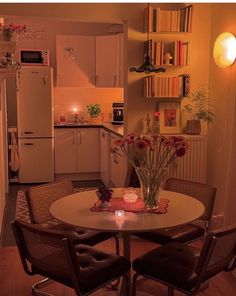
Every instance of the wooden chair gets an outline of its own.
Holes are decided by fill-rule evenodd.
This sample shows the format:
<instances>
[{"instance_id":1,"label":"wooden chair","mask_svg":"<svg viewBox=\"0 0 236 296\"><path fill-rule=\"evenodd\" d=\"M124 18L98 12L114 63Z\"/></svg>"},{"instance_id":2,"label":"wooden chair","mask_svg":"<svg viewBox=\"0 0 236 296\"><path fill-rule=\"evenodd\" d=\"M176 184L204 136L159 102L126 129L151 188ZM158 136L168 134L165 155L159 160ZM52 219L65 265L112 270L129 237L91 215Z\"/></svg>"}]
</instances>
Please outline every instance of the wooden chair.
<instances>
[{"instance_id":1,"label":"wooden chair","mask_svg":"<svg viewBox=\"0 0 236 296\"><path fill-rule=\"evenodd\" d=\"M207 234L209 227L210 222L212 215L214 203L216 192L216 188L206 184L189 181L176 178L168 178L165 185L165 190L170 191L181 193L188 195L197 199L203 203L205 207L205 211L201 218L196 222L200 223L190 223L183 225L164 229L152 232L146 232L134 233L134 235L157 243L162 245L168 243L175 241L187 243L200 238Z\"/></svg>"},{"instance_id":2,"label":"wooden chair","mask_svg":"<svg viewBox=\"0 0 236 296\"><path fill-rule=\"evenodd\" d=\"M32 293L38 295L51 295L40 289L50 280L53 280L74 289L76 295L82 296L89 295L95 291L117 279L122 276L127 276L130 269L130 262L123 257L113 254L109 254L86 245L74 245L73 239L68 232L58 231L45 228L41 226L26 223L16 220L12 225L17 245L24 270L29 275L40 275L47 278L32 286Z\"/></svg>"},{"instance_id":3,"label":"wooden chair","mask_svg":"<svg viewBox=\"0 0 236 296\"><path fill-rule=\"evenodd\" d=\"M174 289L175 289L189 295L195 295L201 288L204 283L214 276L223 271L231 271L236 265L236 224L208 234L200 251L195 248L183 243L175 242L167 244L153 250L134 260L132 265L135 272L133 279L133 296L136 296L136 284L138 276L140 276L160 282L168 287L168 296L174 296Z\"/></svg>"},{"instance_id":4,"label":"wooden chair","mask_svg":"<svg viewBox=\"0 0 236 296\"><path fill-rule=\"evenodd\" d=\"M111 238L115 238L116 248L116 253L119 254L119 241L118 236L116 232L103 232L81 229L80 228L67 225L53 218L49 211L51 204L57 200L63 197L74 193L72 181L65 180L65 181L58 182L35 186L30 188L29 191L26 191L26 198L28 206L30 219L32 224L38 224L42 226L50 229L59 230L63 231L70 232L72 238L75 244L84 244L93 246L103 241Z\"/></svg>"}]
</instances>

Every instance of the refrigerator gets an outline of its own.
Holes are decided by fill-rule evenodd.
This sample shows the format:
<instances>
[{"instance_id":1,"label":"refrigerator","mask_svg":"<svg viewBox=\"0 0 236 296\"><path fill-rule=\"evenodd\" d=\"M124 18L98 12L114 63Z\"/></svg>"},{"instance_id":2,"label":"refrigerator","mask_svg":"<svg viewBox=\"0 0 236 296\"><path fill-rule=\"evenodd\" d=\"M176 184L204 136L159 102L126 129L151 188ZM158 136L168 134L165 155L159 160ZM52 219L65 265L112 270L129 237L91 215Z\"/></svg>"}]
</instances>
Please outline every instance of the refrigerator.
<instances>
[{"instance_id":1,"label":"refrigerator","mask_svg":"<svg viewBox=\"0 0 236 296\"><path fill-rule=\"evenodd\" d=\"M45 66L22 66L17 76L17 128L18 136L19 158L20 163L19 172L19 183L33 183L54 182L54 120L53 111L53 71L51 67Z\"/></svg>"}]
</instances>

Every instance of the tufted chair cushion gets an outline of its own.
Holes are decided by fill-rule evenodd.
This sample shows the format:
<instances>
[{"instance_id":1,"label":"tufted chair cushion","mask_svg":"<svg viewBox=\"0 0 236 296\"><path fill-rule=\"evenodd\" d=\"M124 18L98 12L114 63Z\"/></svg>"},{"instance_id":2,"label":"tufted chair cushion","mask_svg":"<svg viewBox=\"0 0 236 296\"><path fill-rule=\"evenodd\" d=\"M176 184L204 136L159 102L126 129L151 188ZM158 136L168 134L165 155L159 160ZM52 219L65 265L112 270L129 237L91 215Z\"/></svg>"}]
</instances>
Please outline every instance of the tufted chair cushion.
<instances>
[{"instance_id":1,"label":"tufted chair cushion","mask_svg":"<svg viewBox=\"0 0 236 296\"><path fill-rule=\"evenodd\" d=\"M114 232L102 232L84 229L71 226L68 225L63 223L59 223L59 224L53 226L48 229L63 231L66 233L68 232L74 243L75 244L84 244L92 246L95 245L116 235L116 233Z\"/></svg>"},{"instance_id":2,"label":"tufted chair cushion","mask_svg":"<svg viewBox=\"0 0 236 296\"><path fill-rule=\"evenodd\" d=\"M101 285L107 282L108 279L113 279L117 278L121 276L129 270L131 265L129 261L123 257L113 254L109 254L89 246L85 245L78 245L74 248L76 249L77 261L80 267L78 276L80 291L83 294L95 289ZM40 259L40 266L38 262L32 266L34 273L42 275L51 279L59 281L73 288L73 284L71 280L71 275L67 268L62 264L60 265L60 269L56 268L60 264L63 253L59 252L54 253ZM45 265L47 267L45 270Z\"/></svg>"},{"instance_id":3,"label":"tufted chair cushion","mask_svg":"<svg viewBox=\"0 0 236 296\"><path fill-rule=\"evenodd\" d=\"M194 224L189 223L181 226L168 228L156 231L150 232L139 232L134 234L140 237L157 243L162 245L176 241L181 242L186 242L194 240L196 237L200 237L204 235L205 231L202 227Z\"/></svg>"},{"instance_id":4,"label":"tufted chair cushion","mask_svg":"<svg viewBox=\"0 0 236 296\"><path fill-rule=\"evenodd\" d=\"M161 281L167 282L171 285L177 286L189 291L193 288L197 280L197 276L195 272L196 265L200 254L200 250L178 242L174 242L153 250L138 258L133 261L133 268L135 271L148 277L158 278Z\"/></svg>"}]
</instances>

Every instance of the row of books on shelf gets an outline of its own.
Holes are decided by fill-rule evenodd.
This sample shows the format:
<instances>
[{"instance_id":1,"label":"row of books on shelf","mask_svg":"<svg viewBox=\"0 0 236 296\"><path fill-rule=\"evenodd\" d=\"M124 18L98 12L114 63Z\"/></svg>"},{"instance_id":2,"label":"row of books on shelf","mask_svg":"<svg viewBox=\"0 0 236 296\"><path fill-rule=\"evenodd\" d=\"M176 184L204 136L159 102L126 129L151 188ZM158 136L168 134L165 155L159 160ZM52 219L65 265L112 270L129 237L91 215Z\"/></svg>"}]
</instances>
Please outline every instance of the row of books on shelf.
<instances>
[{"instance_id":1,"label":"row of books on shelf","mask_svg":"<svg viewBox=\"0 0 236 296\"><path fill-rule=\"evenodd\" d=\"M144 78L144 96L148 98L179 98L186 97L189 95L190 83L190 79L189 75L186 74L175 77L161 77L153 75L152 76L148 76Z\"/></svg>"},{"instance_id":2,"label":"row of books on shelf","mask_svg":"<svg viewBox=\"0 0 236 296\"><path fill-rule=\"evenodd\" d=\"M192 14L192 5L190 5L177 10L163 10L158 7L149 6L145 11L145 31L154 32L187 32L187 33L191 32Z\"/></svg>"},{"instance_id":3,"label":"row of books on shelf","mask_svg":"<svg viewBox=\"0 0 236 296\"><path fill-rule=\"evenodd\" d=\"M186 66L190 65L190 52L189 48L190 48L189 42L181 41L167 42L148 40L144 42L144 56L148 53L152 60L152 63L157 66L168 65L170 64L176 66ZM166 60L166 54L169 53L171 58Z\"/></svg>"}]
</instances>

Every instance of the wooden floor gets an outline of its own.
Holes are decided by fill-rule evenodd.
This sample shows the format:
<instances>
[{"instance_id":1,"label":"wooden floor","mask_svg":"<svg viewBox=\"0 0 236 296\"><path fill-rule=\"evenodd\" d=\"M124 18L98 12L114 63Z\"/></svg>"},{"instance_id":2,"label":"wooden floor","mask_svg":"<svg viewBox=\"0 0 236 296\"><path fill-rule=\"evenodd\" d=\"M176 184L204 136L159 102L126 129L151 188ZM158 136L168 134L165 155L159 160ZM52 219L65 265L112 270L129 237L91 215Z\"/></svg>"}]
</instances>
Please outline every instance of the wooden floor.
<instances>
[{"instance_id":1,"label":"wooden floor","mask_svg":"<svg viewBox=\"0 0 236 296\"><path fill-rule=\"evenodd\" d=\"M22 268L18 253L17 248L13 246L11 247L6 247L0 248L0 296L31 296L31 285L42 278L38 276L31 277L25 274ZM231 273L221 273L212 279L208 288L197 295L204 296L236 296L236 280ZM138 287L138 291L137 296L162 296L167 295L167 289L162 285L154 281L146 280L141 283ZM132 242L132 259L157 246L155 244L138 239L134 239ZM58 296L74 296L75 294L73 290L58 284L51 284L46 290L51 293ZM112 239L96 246L106 251L114 251L114 243ZM120 295L115 291L111 291L104 288L93 294L95 296L115 296ZM184 294L177 292L174 295L179 296Z\"/></svg>"}]
</instances>

